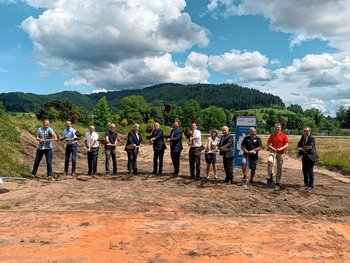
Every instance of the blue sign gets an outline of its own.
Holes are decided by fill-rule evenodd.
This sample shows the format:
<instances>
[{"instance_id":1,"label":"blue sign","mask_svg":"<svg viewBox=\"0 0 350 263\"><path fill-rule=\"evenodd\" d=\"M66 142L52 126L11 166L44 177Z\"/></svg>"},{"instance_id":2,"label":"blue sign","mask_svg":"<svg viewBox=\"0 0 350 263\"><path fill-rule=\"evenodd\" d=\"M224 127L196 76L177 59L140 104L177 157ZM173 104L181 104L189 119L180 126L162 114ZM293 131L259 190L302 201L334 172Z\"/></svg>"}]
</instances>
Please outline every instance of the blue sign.
<instances>
[{"instance_id":1,"label":"blue sign","mask_svg":"<svg viewBox=\"0 0 350 263\"><path fill-rule=\"evenodd\" d=\"M236 133L235 142L236 142L235 149L235 168L241 168L242 161L243 157L243 151L241 148L241 144L244 138L245 137L249 135L249 131L251 127L255 128L256 130L257 124L257 120L255 116L238 116L236 122Z\"/></svg>"}]
</instances>

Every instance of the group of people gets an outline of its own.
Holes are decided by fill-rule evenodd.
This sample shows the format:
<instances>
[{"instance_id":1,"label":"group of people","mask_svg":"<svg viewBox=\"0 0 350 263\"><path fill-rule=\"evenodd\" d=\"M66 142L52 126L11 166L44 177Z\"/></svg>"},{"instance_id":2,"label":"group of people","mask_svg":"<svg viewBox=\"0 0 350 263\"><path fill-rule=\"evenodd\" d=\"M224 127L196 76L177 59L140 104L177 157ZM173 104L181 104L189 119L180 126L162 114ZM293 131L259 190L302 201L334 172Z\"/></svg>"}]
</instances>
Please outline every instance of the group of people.
<instances>
[{"instance_id":1,"label":"group of people","mask_svg":"<svg viewBox=\"0 0 350 263\"><path fill-rule=\"evenodd\" d=\"M197 129L197 124L193 123L190 130L186 135L189 153L190 178L196 180L200 178L201 168L201 157L203 149L206 163L206 177L210 179L210 168L213 167L214 178L217 179L217 154L221 155L225 172L225 183L233 185L234 153L234 139L226 125L222 129L222 137L218 140L218 131L213 128L204 148L201 141L201 131ZM170 153L173 166L173 178L177 177L179 173L181 153L183 149L182 141L183 133L180 128L179 122L175 121L169 135L165 136L158 122L155 122L151 135L146 137L153 146L153 175L162 176L164 153L167 148L166 141L170 144ZM289 145L288 136L282 132L282 127L280 123L276 123L274 132L268 137L267 147L270 152L268 157L267 186L280 190L283 164L285 152ZM244 155L242 161L243 185L253 184L256 170L259 152L262 148L262 141L256 134L256 129L252 127L249 131L249 135L244 138L240 146ZM311 127L304 127L304 133L297 145L297 149L302 157L302 169L304 177L304 184L307 189L314 189L314 177L313 168L317 157L315 139L311 134ZM43 125L38 130L36 139L39 143L31 176L35 178L41 159L45 154L47 165L47 179L52 180L52 141L57 140L57 136L50 126L49 120L44 120ZM127 167L127 172L129 176L138 174L137 159L140 147L143 141L138 124L134 124L127 136L126 144L124 149L127 153L128 158ZM63 139L66 143L65 156L64 174L68 175L70 158L72 163L70 175L75 176L77 146L78 136L70 121L67 121L63 134ZM110 175L110 161L112 158L113 176L117 174L117 153L118 137L115 124L109 124L109 130L104 134L105 162L105 175ZM87 152L88 166L88 175L95 175L97 171L97 163L99 151L99 139L94 126L90 126L83 142ZM248 166L250 170L249 180L247 174ZM277 168L274 176L275 163Z\"/></svg>"}]
</instances>

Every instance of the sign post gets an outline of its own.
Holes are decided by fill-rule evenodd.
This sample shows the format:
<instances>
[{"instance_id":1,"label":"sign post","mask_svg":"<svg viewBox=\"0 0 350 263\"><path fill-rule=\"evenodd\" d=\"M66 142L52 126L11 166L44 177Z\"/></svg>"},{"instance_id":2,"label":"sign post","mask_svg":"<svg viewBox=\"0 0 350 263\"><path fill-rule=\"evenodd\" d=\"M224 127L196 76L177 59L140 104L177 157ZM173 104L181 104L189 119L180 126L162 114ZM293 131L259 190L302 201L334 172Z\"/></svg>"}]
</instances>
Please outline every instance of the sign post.
<instances>
[{"instance_id":1,"label":"sign post","mask_svg":"<svg viewBox=\"0 0 350 263\"><path fill-rule=\"evenodd\" d=\"M240 170L241 166L243 157L243 153L244 153L241 148L241 144L245 136L249 135L249 129L252 127L256 129L257 125L257 118L254 116L238 116L236 122L236 130L235 143L236 141L235 150L235 168Z\"/></svg>"}]
</instances>

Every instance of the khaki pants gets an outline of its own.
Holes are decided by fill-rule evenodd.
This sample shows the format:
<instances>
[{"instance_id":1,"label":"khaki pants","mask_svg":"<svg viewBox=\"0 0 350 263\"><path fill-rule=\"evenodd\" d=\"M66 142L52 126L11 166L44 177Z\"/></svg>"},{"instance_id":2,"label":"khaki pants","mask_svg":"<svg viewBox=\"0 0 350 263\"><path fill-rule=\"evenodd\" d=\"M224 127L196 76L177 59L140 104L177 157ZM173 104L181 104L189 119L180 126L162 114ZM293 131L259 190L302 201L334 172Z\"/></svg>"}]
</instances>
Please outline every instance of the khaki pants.
<instances>
[{"instance_id":1,"label":"khaki pants","mask_svg":"<svg viewBox=\"0 0 350 263\"><path fill-rule=\"evenodd\" d=\"M274 179L272 180L279 184L281 180L282 172L282 168L283 164L284 154L281 154L277 153L275 159L276 157L275 161L277 164L277 173L275 174L274 175L275 178L271 178ZM273 172L273 159L275 155L275 153L270 153L269 157L268 158L268 178Z\"/></svg>"}]
</instances>

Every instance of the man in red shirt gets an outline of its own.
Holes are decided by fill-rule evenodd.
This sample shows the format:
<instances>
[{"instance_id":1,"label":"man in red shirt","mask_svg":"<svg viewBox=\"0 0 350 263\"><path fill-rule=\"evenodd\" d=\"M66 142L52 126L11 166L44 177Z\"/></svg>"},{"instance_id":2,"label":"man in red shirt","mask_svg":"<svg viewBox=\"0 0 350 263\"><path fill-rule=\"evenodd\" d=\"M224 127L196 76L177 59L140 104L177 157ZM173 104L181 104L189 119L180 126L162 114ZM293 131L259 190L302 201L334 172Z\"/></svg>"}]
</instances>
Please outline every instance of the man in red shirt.
<instances>
[{"instance_id":1,"label":"man in red shirt","mask_svg":"<svg viewBox=\"0 0 350 263\"><path fill-rule=\"evenodd\" d=\"M272 186L275 181L275 189L278 190L280 189L280 183L282 174L283 158L284 160L285 149L289 146L288 142L288 138L287 135L282 132L282 127L280 123L276 123L275 126L275 132L271 134L268 140L267 145L268 149L270 150L270 154L268 158L268 171L267 186L270 187ZM275 159L277 162L277 171L275 180L274 181L273 172L274 165Z\"/></svg>"}]
</instances>

